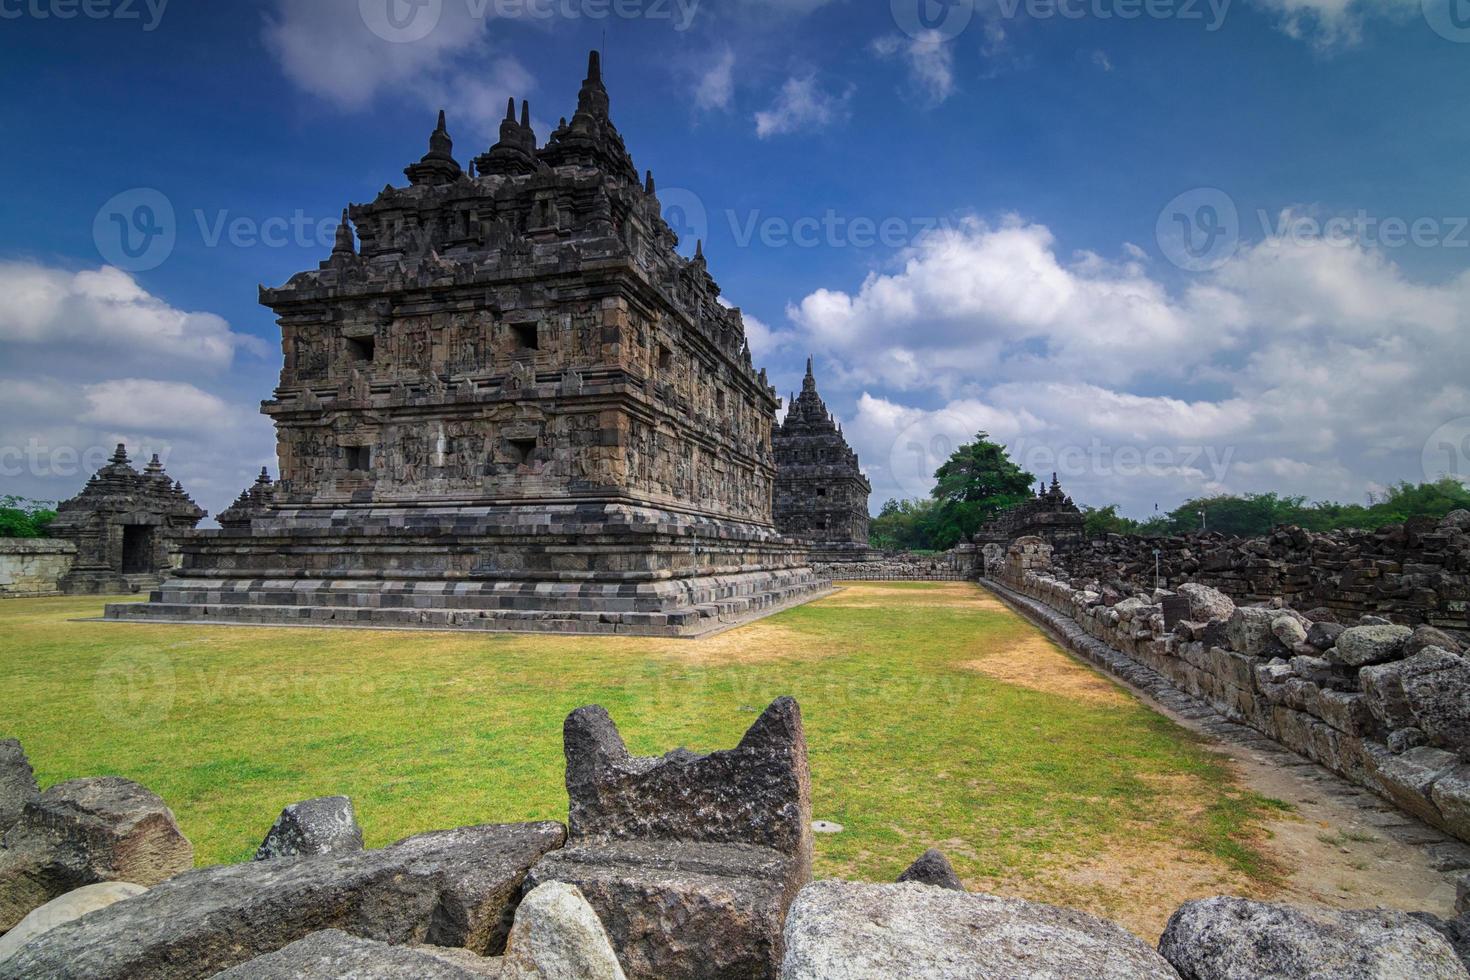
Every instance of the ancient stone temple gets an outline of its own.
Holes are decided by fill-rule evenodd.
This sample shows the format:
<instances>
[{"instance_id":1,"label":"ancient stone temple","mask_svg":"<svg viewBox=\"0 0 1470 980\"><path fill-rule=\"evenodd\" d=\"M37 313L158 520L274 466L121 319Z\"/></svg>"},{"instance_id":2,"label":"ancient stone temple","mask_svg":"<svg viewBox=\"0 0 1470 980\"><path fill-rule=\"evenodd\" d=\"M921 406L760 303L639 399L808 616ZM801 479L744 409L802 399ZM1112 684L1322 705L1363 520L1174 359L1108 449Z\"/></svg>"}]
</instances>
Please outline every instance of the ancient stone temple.
<instances>
[{"instance_id":1,"label":"ancient stone temple","mask_svg":"<svg viewBox=\"0 0 1470 980\"><path fill-rule=\"evenodd\" d=\"M441 112L426 155L406 169L408 187L385 187L373 202L348 208L329 259L259 297L280 320L284 360L279 386L263 407L278 431L279 481L253 488L223 516L221 531L203 532L186 545L183 566L145 607L114 608L108 615L170 619L694 635L821 594L826 588L797 543L778 535L772 517L774 392L752 364L740 312L723 306L701 250L686 260L662 214L652 175L641 181L611 116L595 51L573 115L539 147L527 104L509 106L497 143L462 170Z\"/></svg>"},{"instance_id":2,"label":"ancient stone temple","mask_svg":"<svg viewBox=\"0 0 1470 980\"><path fill-rule=\"evenodd\" d=\"M973 539L976 545L998 544L1003 548L1015 539L1026 536L1039 536L1054 548L1063 549L1077 546L1085 542L1084 517L1070 497L1063 492L1054 472L1050 486L1042 485L1037 496L1005 511L996 518L982 526Z\"/></svg>"},{"instance_id":3,"label":"ancient stone temple","mask_svg":"<svg viewBox=\"0 0 1470 980\"><path fill-rule=\"evenodd\" d=\"M169 478L156 454L141 474L130 464L124 445L119 444L109 462L92 477L79 495L58 505L58 516L50 526L49 535L72 542L76 548L74 564L58 585L63 592L86 594L126 593L156 586L172 566L183 536L207 516L176 481Z\"/></svg>"},{"instance_id":4,"label":"ancient stone temple","mask_svg":"<svg viewBox=\"0 0 1470 980\"><path fill-rule=\"evenodd\" d=\"M773 438L777 472L775 494L775 521L782 532L810 544L815 561L861 560L870 554L868 541L870 484L860 470L859 461L817 391L810 358L800 395L793 397L786 417Z\"/></svg>"}]
</instances>

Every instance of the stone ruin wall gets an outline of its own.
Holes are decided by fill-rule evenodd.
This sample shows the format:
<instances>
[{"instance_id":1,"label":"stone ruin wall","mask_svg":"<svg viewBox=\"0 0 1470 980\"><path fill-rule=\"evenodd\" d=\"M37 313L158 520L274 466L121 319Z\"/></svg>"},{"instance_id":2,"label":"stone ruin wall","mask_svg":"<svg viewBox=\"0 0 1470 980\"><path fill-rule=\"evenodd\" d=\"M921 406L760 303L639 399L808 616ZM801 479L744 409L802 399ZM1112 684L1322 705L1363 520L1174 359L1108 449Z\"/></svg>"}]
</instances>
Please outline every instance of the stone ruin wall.
<instances>
[{"instance_id":1,"label":"stone ruin wall","mask_svg":"<svg viewBox=\"0 0 1470 980\"><path fill-rule=\"evenodd\" d=\"M1374 793L1463 841L1470 841L1470 666L1463 640L1433 625L1465 625L1443 613L1452 596L1462 595L1470 549L1466 515L1453 515L1431 529L1392 528L1370 534L1312 535L1291 528L1264 539L1228 542L1211 537L1176 541L1168 552L1169 588L1155 592L1132 587L1123 592L1102 583L1139 581L1139 543L1110 540L1076 555L1057 553L1037 537L1013 541L1003 562L987 562L991 580L1054 611L1126 658L1161 675L1174 687ZM1239 607L1214 584L1231 584L1243 602ZM1128 555L1131 563L1113 567L1104 555ZM1182 583L1184 566L1202 574ZM1303 565L1314 553L1326 568ZM1268 598L1263 591L1280 584L1281 592Z\"/></svg>"},{"instance_id":2,"label":"stone ruin wall","mask_svg":"<svg viewBox=\"0 0 1470 980\"><path fill-rule=\"evenodd\" d=\"M1214 532L1158 538L1110 535L1059 553L1058 560L1076 580L1096 580L1104 587L1121 593L1155 588L1155 549L1159 549L1159 585L1168 589L1188 581L1216 588L1241 604L1281 600L1301 612L1326 607L1345 623L1364 615L1375 615L1403 625L1430 625L1470 638L1467 606L1470 602L1470 514L1445 520L1419 519L1373 531L1352 530L1321 533L1285 526L1264 537L1230 538Z\"/></svg>"},{"instance_id":3,"label":"stone ruin wall","mask_svg":"<svg viewBox=\"0 0 1470 980\"><path fill-rule=\"evenodd\" d=\"M61 594L59 582L71 569L76 556L76 547L69 542L45 539L22 539L2 538L0 542L0 598L31 597Z\"/></svg>"},{"instance_id":4,"label":"stone ruin wall","mask_svg":"<svg viewBox=\"0 0 1470 980\"><path fill-rule=\"evenodd\" d=\"M964 581L975 579L975 552L972 546L961 546L943 554L918 554L903 552L880 552L865 560L825 563L813 562L818 574L836 581Z\"/></svg>"}]
</instances>

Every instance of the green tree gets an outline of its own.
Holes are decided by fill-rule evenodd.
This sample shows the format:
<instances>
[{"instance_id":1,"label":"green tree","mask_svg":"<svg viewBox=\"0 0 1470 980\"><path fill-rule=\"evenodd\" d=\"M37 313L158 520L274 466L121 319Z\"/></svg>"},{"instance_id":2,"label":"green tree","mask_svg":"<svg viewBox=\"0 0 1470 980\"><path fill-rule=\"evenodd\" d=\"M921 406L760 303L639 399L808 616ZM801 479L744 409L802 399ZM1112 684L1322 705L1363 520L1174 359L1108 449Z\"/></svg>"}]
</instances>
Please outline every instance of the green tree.
<instances>
[{"instance_id":1,"label":"green tree","mask_svg":"<svg viewBox=\"0 0 1470 980\"><path fill-rule=\"evenodd\" d=\"M36 538L45 536L48 526L57 517L52 502L31 500L16 496L0 496L0 538Z\"/></svg>"},{"instance_id":2,"label":"green tree","mask_svg":"<svg viewBox=\"0 0 1470 980\"><path fill-rule=\"evenodd\" d=\"M960 446L936 471L936 485L932 493L939 506L931 535L936 548L947 549L973 536L983 523L1030 498L1035 478L1011 460L1005 447L990 440L988 433L978 432L974 442Z\"/></svg>"}]
</instances>

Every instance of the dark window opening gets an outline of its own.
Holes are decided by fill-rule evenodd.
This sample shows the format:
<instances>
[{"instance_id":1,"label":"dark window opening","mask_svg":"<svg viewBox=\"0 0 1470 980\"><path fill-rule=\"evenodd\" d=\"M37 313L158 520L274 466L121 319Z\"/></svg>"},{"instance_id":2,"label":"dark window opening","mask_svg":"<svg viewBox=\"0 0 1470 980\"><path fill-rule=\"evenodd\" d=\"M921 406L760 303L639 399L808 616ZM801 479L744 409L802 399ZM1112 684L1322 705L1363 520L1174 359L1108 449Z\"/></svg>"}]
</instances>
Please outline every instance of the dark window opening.
<instances>
[{"instance_id":1,"label":"dark window opening","mask_svg":"<svg viewBox=\"0 0 1470 980\"><path fill-rule=\"evenodd\" d=\"M510 439L508 443L513 461L519 464L526 464L530 462L533 455L537 448L537 439Z\"/></svg>"},{"instance_id":2,"label":"dark window opening","mask_svg":"<svg viewBox=\"0 0 1470 980\"><path fill-rule=\"evenodd\" d=\"M821 497L825 497L827 494L827 490L824 488L818 488L816 492L816 496Z\"/></svg>"},{"instance_id":3,"label":"dark window opening","mask_svg":"<svg viewBox=\"0 0 1470 980\"><path fill-rule=\"evenodd\" d=\"M354 446L346 448L346 456L347 470L355 472L365 472L371 470L371 447Z\"/></svg>"},{"instance_id":4,"label":"dark window opening","mask_svg":"<svg viewBox=\"0 0 1470 980\"><path fill-rule=\"evenodd\" d=\"M716 395L716 403L717 407L721 412L726 408L726 396L724 390L717 390Z\"/></svg>"},{"instance_id":5,"label":"dark window opening","mask_svg":"<svg viewBox=\"0 0 1470 980\"><path fill-rule=\"evenodd\" d=\"M659 346L658 363L659 368L666 371L672 367L673 357L672 351L667 346Z\"/></svg>"},{"instance_id":6,"label":"dark window opening","mask_svg":"<svg viewBox=\"0 0 1470 980\"><path fill-rule=\"evenodd\" d=\"M375 340L372 336L363 338L347 338L347 350L350 357L357 362L373 362L375 351Z\"/></svg>"},{"instance_id":7,"label":"dark window opening","mask_svg":"<svg viewBox=\"0 0 1470 980\"><path fill-rule=\"evenodd\" d=\"M127 574L147 573L153 570L152 543L152 528L148 526L136 525L123 526L122 549L122 573Z\"/></svg>"},{"instance_id":8,"label":"dark window opening","mask_svg":"<svg viewBox=\"0 0 1470 980\"><path fill-rule=\"evenodd\" d=\"M538 325L534 323L511 324L512 330L518 350L539 350L539 336Z\"/></svg>"}]
</instances>

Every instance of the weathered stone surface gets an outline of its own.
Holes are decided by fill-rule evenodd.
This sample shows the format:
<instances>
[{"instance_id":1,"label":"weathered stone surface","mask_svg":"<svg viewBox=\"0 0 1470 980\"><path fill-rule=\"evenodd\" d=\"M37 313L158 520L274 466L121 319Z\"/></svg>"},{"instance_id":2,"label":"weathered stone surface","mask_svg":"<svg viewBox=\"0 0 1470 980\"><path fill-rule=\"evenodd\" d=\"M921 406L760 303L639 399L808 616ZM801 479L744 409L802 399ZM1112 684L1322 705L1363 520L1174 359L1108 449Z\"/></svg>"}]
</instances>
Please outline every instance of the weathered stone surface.
<instances>
[{"instance_id":1,"label":"weathered stone surface","mask_svg":"<svg viewBox=\"0 0 1470 980\"><path fill-rule=\"evenodd\" d=\"M1456 919L1445 920L1429 913L1415 912L1410 915L1432 928L1444 937L1466 968L1470 971L1470 916L1463 915Z\"/></svg>"},{"instance_id":2,"label":"weathered stone surface","mask_svg":"<svg viewBox=\"0 0 1470 980\"><path fill-rule=\"evenodd\" d=\"M1228 635L1230 647L1240 653L1250 656L1268 656L1283 652L1283 647L1273 633L1272 626L1280 611L1257 607L1239 607L1233 612L1228 625Z\"/></svg>"},{"instance_id":3,"label":"weathered stone surface","mask_svg":"<svg viewBox=\"0 0 1470 980\"><path fill-rule=\"evenodd\" d=\"M394 946L375 940L361 938L338 930L324 930L217 974L216 980L376 980L478 980L503 977L501 960L477 957L464 951L432 950L421 947Z\"/></svg>"},{"instance_id":4,"label":"weathered stone surface","mask_svg":"<svg viewBox=\"0 0 1470 980\"><path fill-rule=\"evenodd\" d=\"M1298 619L1287 616L1281 616L1272 621L1272 633L1286 648L1291 649L1307 640L1308 631Z\"/></svg>"},{"instance_id":5,"label":"weathered stone surface","mask_svg":"<svg viewBox=\"0 0 1470 980\"><path fill-rule=\"evenodd\" d=\"M706 977L775 977L780 960L781 922L796 893L810 878L812 843L809 769L799 707L791 697L774 701L733 749L702 756L680 749L659 758L633 758L605 710L595 706L574 711L564 726L570 818L570 845L540 862L527 880L533 886L554 880L576 885L604 923L623 968L630 977L657 980Z\"/></svg>"},{"instance_id":6,"label":"weathered stone surface","mask_svg":"<svg viewBox=\"0 0 1470 980\"><path fill-rule=\"evenodd\" d=\"M912 980L950 980L1045 977L1177 980L1177 974L1155 951L1120 927L1086 913L1010 899L962 893L910 883L888 885L822 881L803 888L787 919L781 980L866 980L879 977Z\"/></svg>"},{"instance_id":7,"label":"weathered stone surface","mask_svg":"<svg viewBox=\"0 0 1470 980\"><path fill-rule=\"evenodd\" d=\"M33 771L19 741L14 739L0 740L0 837L19 820L26 804L38 798L40 793Z\"/></svg>"},{"instance_id":8,"label":"weathered stone surface","mask_svg":"<svg viewBox=\"0 0 1470 980\"><path fill-rule=\"evenodd\" d=\"M802 882L793 870L796 861L770 848L747 845L625 841L583 846L574 844L550 854L533 869L526 883L532 888L554 880L577 886L605 925L620 963L630 977L652 980L694 980L705 977L775 977L780 960L782 923L789 904Z\"/></svg>"},{"instance_id":9,"label":"weathered stone surface","mask_svg":"<svg viewBox=\"0 0 1470 980\"><path fill-rule=\"evenodd\" d=\"M1395 980L1412 977L1422 980L1464 980L1465 971L1448 942L1433 929L1402 912L1384 910L1346 911L1278 905L1225 897L1188 902L1172 915L1160 942L1159 951L1189 980L1256 980L1263 977L1309 980Z\"/></svg>"},{"instance_id":10,"label":"weathered stone surface","mask_svg":"<svg viewBox=\"0 0 1470 980\"><path fill-rule=\"evenodd\" d=\"M151 887L193 867L193 850L162 799L137 783L118 777L77 779L53 786L26 805L20 819L6 834L0 856L0 931L11 928L33 909L85 885L122 880Z\"/></svg>"},{"instance_id":11,"label":"weathered stone surface","mask_svg":"<svg viewBox=\"0 0 1470 980\"><path fill-rule=\"evenodd\" d=\"M1358 676L1371 712L1390 729L1415 727L1422 731L1430 744L1452 750L1470 750L1470 660L1434 646L1404 660L1364 668Z\"/></svg>"},{"instance_id":12,"label":"weathered stone surface","mask_svg":"<svg viewBox=\"0 0 1470 980\"><path fill-rule=\"evenodd\" d=\"M13 928L0 937L0 962L6 960L24 945L43 933L89 913L143 893L147 890L144 886L126 882L106 882L86 886L63 895L32 911Z\"/></svg>"},{"instance_id":13,"label":"weathered stone surface","mask_svg":"<svg viewBox=\"0 0 1470 980\"><path fill-rule=\"evenodd\" d=\"M1359 667L1386 662L1400 656L1413 631L1409 627L1392 625L1353 626L1342 633L1329 656L1334 662L1350 667Z\"/></svg>"},{"instance_id":14,"label":"weathered stone surface","mask_svg":"<svg viewBox=\"0 0 1470 980\"><path fill-rule=\"evenodd\" d=\"M1466 873L1460 877L1457 883L1456 908L1457 914L1462 915L1470 914L1470 873Z\"/></svg>"},{"instance_id":15,"label":"weathered stone surface","mask_svg":"<svg viewBox=\"0 0 1470 980\"><path fill-rule=\"evenodd\" d=\"M542 855L563 843L565 830L555 822L471 827L420 835L379 850L205 868L184 874L141 895L47 932L0 966L0 978L85 977L91 980L207 977L259 955L279 949L316 931L334 928L397 945L412 943L464 947L478 953L499 953L503 947L527 871Z\"/></svg>"},{"instance_id":16,"label":"weathered stone surface","mask_svg":"<svg viewBox=\"0 0 1470 980\"><path fill-rule=\"evenodd\" d=\"M1416 628L1404 648L1404 657L1412 656L1429 648L1436 647L1452 653L1462 653L1463 645L1453 637L1441 630L1431 626L1421 626Z\"/></svg>"},{"instance_id":17,"label":"weathered stone surface","mask_svg":"<svg viewBox=\"0 0 1470 980\"><path fill-rule=\"evenodd\" d=\"M735 749L699 755L680 748L660 758L631 757L614 723L603 708L594 705L573 711L564 726L570 838L576 842L623 840L678 840L688 842L758 844L791 856L809 867L812 844L809 772L805 739L799 707L792 697L776 699L750 728Z\"/></svg>"},{"instance_id":18,"label":"weathered stone surface","mask_svg":"<svg viewBox=\"0 0 1470 980\"><path fill-rule=\"evenodd\" d=\"M959 891L966 891L963 883L953 869L949 861L941 851L930 848L898 876L897 882L902 883L909 882L934 886Z\"/></svg>"},{"instance_id":19,"label":"weathered stone surface","mask_svg":"<svg viewBox=\"0 0 1470 980\"><path fill-rule=\"evenodd\" d=\"M1445 827L1462 840L1470 841L1470 764L1458 766L1437 776L1430 791L1430 797Z\"/></svg>"},{"instance_id":20,"label":"weathered stone surface","mask_svg":"<svg viewBox=\"0 0 1470 980\"><path fill-rule=\"evenodd\" d=\"M1323 651L1330 649L1335 645L1338 637L1348 628L1339 623L1319 620L1314 622L1308 631L1307 642L1318 650Z\"/></svg>"},{"instance_id":21,"label":"weathered stone surface","mask_svg":"<svg viewBox=\"0 0 1470 980\"><path fill-rule=\"evenodd\" d=\"M258 861L284 858L359 851L363 850L363 836L350 799L344 795L312 799L289 805L282 812L258 849L254 859Z\"/></svg>"},{"instance_id":22,"label":"weathered stone surface","mask_svg":"<svg viewBox=\"0 0 1470 980\"><path fill-rule=\"evenodd\" d=\"M578 889L565 883L551 882L534 888L524 897L517 911L505 954L502 974L506 980L626 980L601 921Z\"/></svg>"}]
</instances>

